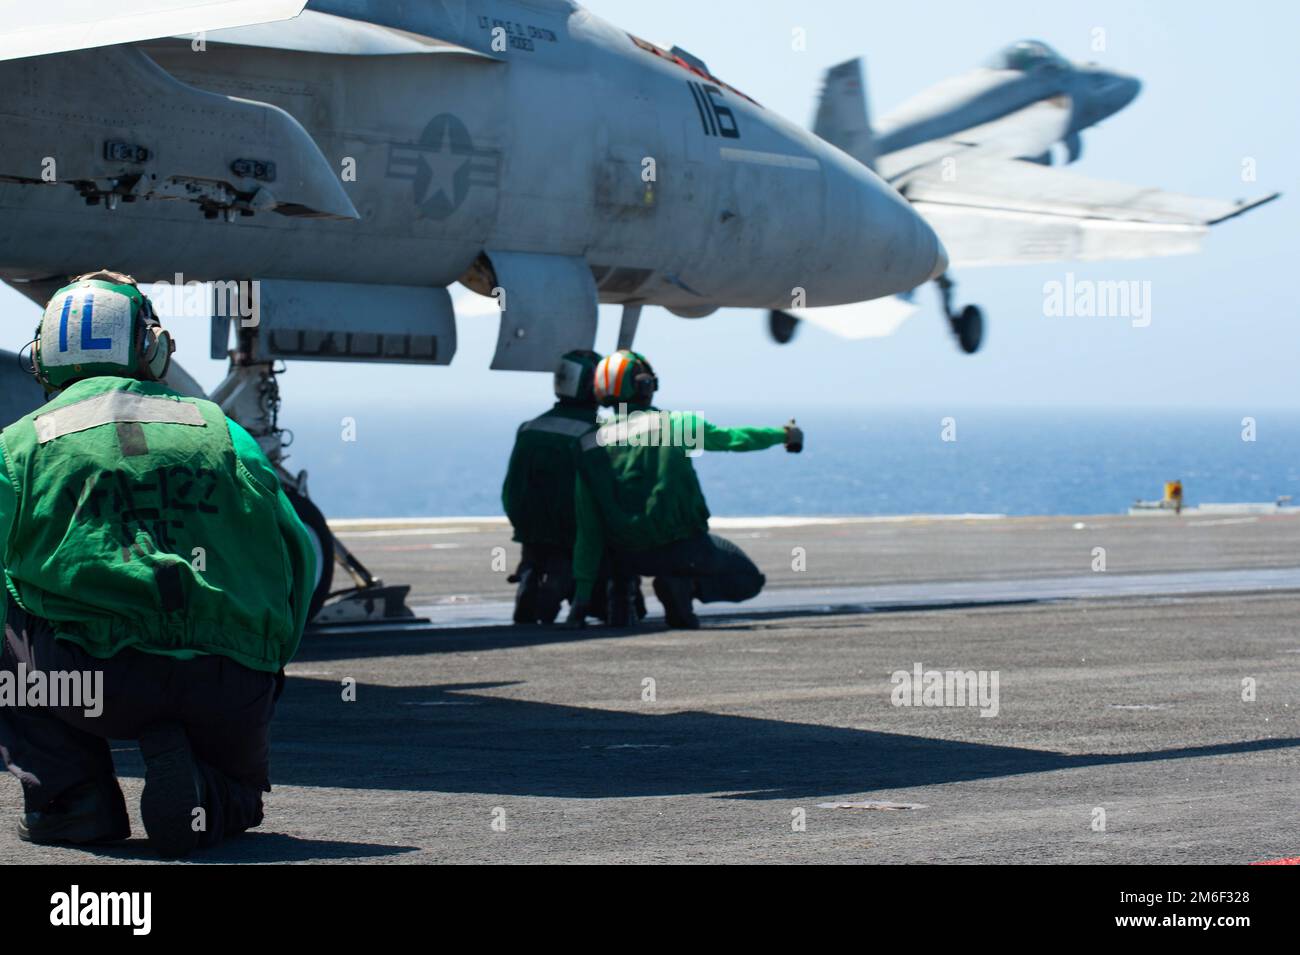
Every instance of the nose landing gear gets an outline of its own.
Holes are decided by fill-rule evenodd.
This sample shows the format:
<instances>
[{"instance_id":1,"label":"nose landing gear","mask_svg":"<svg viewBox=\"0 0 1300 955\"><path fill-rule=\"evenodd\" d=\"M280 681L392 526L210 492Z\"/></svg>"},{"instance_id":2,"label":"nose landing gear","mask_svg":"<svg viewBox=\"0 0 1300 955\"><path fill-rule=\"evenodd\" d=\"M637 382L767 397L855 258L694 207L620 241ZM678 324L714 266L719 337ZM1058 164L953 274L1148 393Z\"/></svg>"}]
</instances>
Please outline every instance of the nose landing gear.
<instances>
[{"instance_id":1,"label":"nose landing gear","mask_svg":"<svg viewBox=\"0 0 1300 955\"><path fill-rule=\"evenodd\" d=\"M293 475L285 465L289 433L277 425L281 399L276 376L284 369L274 362L258 358L258 328L238 328L238 347L229 353L230 365L227 376L209 396L228 416L241 424L258 442L277 471L287 497L307 529L316 558L316 579L308 613L309 627L352 626L426 622L405 605L411 587L404 585L386 585L372 574L336 537L322 514L307 495L306 472ZM352 577L353 586L340 590L332 590L336 563ZM224 346L223 332L218 331L213 340Z\"/></svg>"},{"instance_id":2,"label":"nose landing gear","mask_svg":"<svg viewBox=\"0 0 1300 955\"><path fill-rule=\"evenodd\" d=\"M973 304L965 306L959 313L954 312L952 301L952 291L956 284L944 274L935 280L941 295L944 311L960 347L967 354L975 354L982 344L984 325L983 313L979 307Z\"/></svg>"}]
</instances>

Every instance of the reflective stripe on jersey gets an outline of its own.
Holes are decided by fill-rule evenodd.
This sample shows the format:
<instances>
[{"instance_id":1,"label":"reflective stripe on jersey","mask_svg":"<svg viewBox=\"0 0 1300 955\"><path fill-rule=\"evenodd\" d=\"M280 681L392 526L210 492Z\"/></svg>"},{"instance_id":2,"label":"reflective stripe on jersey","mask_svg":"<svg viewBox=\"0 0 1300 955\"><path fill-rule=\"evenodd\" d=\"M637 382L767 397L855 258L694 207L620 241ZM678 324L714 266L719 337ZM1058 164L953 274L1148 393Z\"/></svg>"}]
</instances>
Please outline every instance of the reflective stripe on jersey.
<instances>
[{"instance_id":1,"label":"reflective stripe on jersey","mask_svg":"<svg viewBox=\"0 0 1300 955\"><path fill-rule=\"evenodd\" d=\"M38 443L43 445L60 437L112 423L166 423L202 427L206 426L201 413L195 405L167 398L144 395L123 391L113 391L64 406L34 418Z\"/></svg>"},{"instance_id":2,"label":"reflective stripe on jersey","mask_svg":"<svg viewBox=\"0 0 1300 955\"><path fill-rule=\"evenodd\" d=\"M590 422L548 415L545 415L524 423L519 430L524 431L539 431L558 434L578 438L584 436L593 427Z\"/></svg>"}]
</instances>

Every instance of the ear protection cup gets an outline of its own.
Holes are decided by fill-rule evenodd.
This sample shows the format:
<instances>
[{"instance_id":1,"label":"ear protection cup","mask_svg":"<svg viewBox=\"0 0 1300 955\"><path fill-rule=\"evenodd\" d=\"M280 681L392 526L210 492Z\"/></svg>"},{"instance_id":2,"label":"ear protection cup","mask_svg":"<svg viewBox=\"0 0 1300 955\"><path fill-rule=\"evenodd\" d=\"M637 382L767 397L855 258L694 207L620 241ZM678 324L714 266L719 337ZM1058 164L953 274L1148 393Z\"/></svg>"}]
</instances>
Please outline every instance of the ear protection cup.
<instances>
[{"instance_id":1,"label":"ear protection cup","mask_svg":"<svg viewBox=\"0 0 1300 955\"><path fill-rule=\"evenodd\" d=\"M144 334L145 346L141 351L141 363L142 377L146 380L161 381L167 373L175 347L174 342L168 332L158 327L151 327L146 329Z\"/></svg>"},{"instance_id":2,"label":"ear protection cup","mask_svg":"<svg viewBox=\"0 0 1300 955\"><path fill-rule=\"evenodd\" d=\"M640 374L635 377L634 384L638 401L642 403L648 403L658 389L658 383L657 376L650 374Z\"/></svg>"},{"instance_id":3,"label":"ear protection cup","mask_svg":"<svg viewBox=\"0 0 1300 955\"><path fill-rule=\"evenodd\" d=\"M38 383L48 392L54 390L41 370L42 366L39 360L41 347L39 329L36 337L32 342L30 346L31 365L30 372Z\"/></svg>"},{"instance_id":4,"label":"ear protection cup","mask_svg":"<svg viewBox=\"0 0 1300 955\"><path fill-rule=\"evenodd\" d=\"M143 301L137 319L137 375L143 381L161 381L165 376L175 349L174 342L168 332L162 328L152 310L152 304L147 297L142 297Z\"/></svg>"},{"instance_id":5,"label":"ear protection cup","mask_svg":"<svg viewBox=\"0 0 1300 955\"><path fill-rule=\"evenodd\" d=\"M649 403L659 386L658 378L649 362L642 356L638 356L640 367L633 380L637 400L642 403Z\"/></svg>"},{"instance_id":6,"label":"ear protection cup","mask_svg":"<svg viewBox=\"0 0 1300 955\"><path fill-rule=\"evenodd\" d=\"M39 346L39 338L26 344L17 355L18 364L22 371L36 379L38 383L42 383L36 359L35 351Z\"/></svg>"}]
</instances>

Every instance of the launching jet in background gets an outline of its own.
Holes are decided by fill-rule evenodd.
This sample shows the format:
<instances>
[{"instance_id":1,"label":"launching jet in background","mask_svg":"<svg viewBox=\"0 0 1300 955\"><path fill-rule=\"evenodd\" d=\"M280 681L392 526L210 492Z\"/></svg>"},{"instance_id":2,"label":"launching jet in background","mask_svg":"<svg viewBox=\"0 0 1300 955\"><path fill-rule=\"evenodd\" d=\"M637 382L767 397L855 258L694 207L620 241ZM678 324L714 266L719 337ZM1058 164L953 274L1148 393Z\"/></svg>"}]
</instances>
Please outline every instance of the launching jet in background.
<instances>
[{"instance_id":1,"label":"launching jet in background","mask_svg":"<svg viewBox=\"0 0 1300 955\"><path fill-rule=\"evenodd\" d=\"M1209 227L1276 198L1276 194L1241 203L1190 197L1124 184L1088 179L1050 166L1057 149L1070 164L1082 154L1080 132L1126 107L1141 89L1138 79L1088 64L1071 64L1041 41L1025 40L1001 50L986 66L941 82L909 100L873 125L869 115L861 60L849 61L828 71L814 126L816 133L877 172L900 191L940 234L953 267L1056 261L1139 258L1195 252ZM788 343L802 319L849 338L888 335L916 309L909 296L830 308L786 309L769 312L771 336ZM953 281L945 274L936 278L950 325L964 352L977 351L983 335L983 312L972 304L957 312L951 302Z\"/></svg>"},{"instance_id":2,"label":"launching jet in background","mask_svg":"<svg viewBox=\"0 0 1300 955\"><path fill-rule=\"evenodd\" d=\"M1072 64L1043 42L1024 39L1001 50L984 66L941 82L916 95L879 120L873 128L875 155L894 159L890 166L917 159L918 154L902 152L925 144L925 156L932 158L945 141L968 147L979 145L1010 158L1020 158L1051 165L1053 147L1059 144L1065 148L1065 162L1074 162L1082 154L1081 132L1122 110L1135 99L1141 87L1139 79L1092 64ZM842 67L848 80L861 73L848 63Z\"/></svg>"},{"instance_id":3,"label":"launching jet in background","mask_svg":"<svg viewBox=\"0 0 1300 955\"><path fill-rule=\"evenodd\" d=\"M780 308L799 287L812 307L861 302L911 289L942 274L948 259L931 226L870 168L719 79L698 56L631 36L568 0L313 0L304 12L302 0L119 0L111 5L51 0L10 11L0 24L0 278L40 303L73 274L108 266L147 281L213 281L228 294L212 335L214 355L231 357L230 374L212 396L281 461L276 361L300 359L447 364L456 350L456 315L448 287L459 281L501 305L495 369L550 371L563 351L593 345L599 302L623 305L622 343L630 345L643 305L662 305L678 315L699 319L723 307ZM318 512L305 515L327 557L332 543ZM305 475L286 477L288 489L304 501ZM331 560L316 595L329 592Z\"/></svg>"}]
</instances>

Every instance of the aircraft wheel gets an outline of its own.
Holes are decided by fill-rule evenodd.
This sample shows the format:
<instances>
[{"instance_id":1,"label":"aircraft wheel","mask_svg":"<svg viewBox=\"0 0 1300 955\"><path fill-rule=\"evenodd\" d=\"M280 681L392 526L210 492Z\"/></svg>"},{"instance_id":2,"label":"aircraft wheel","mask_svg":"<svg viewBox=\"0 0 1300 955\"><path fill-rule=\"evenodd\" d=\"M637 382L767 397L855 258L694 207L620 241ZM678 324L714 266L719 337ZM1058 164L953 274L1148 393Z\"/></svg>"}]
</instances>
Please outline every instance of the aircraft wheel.
<instances>
[{"instance_id":1,"label":"aircraft wheel","mask_svg":"<svg viewBox=\"0 0 1300 955\"><path fill-rule=\"evenodd\" d=\"M799 323L799 319L783 311L773 309L769 314L769 332L772 338L776 343L784 345L790 342L796 333Z\"/></svg>"},{"instance_id":2,"label":"aircraft wheel","mask_svg":"<svg viewBox=\"0 0 1300 955\"><path fill-rule=\"evenodd\" d=\"M309 607L308 622L315 618L331 591L334 569L334 547L333 538L325 518L318 508L307 498L286 485L284 490L296 513L307 529L316 558L316 581Z\"/></svg>"},{"instance_id":3,"label":"aircraft wheel","mask_svg":"<svg viewBox=\"0 0 1300 955\"><path fill-rule=\"evenodd\" d=\"M982 343L984 324L982 311L977 305L967 305L954 323L954 330L957 336L961 350L967 354L973 354L978 351Z\"/></svg>"}]
</instances>

